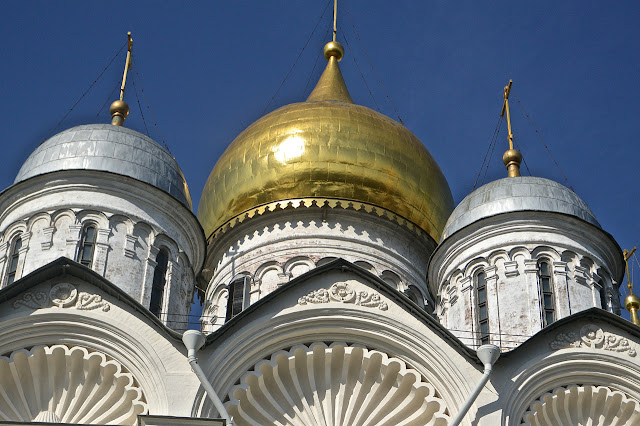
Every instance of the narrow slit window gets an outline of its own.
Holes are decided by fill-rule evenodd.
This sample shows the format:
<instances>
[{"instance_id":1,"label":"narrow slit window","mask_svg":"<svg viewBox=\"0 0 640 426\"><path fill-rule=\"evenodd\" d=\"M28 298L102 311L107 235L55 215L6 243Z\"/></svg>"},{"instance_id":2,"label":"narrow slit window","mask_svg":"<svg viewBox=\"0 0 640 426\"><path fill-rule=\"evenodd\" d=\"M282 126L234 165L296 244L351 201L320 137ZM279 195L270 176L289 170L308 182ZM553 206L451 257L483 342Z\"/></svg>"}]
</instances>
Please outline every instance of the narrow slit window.
<instances>
[{"instance_id":1,"label":"narrow slit window","mask_svg":"<svg viewBox=\"0 0 640 426\"><path fill-rule=\"evenodd\" d=\"M228 287L228 299L226 317L226 321L230 320L233 317L238 314L243 310L244 304L244 297L246 277L242 277L233 281Z\"/></svg>"},{"instance_id":2,"label":"narrow slit window","mask_svg":"<svg viewBox=\"0 0 640 426\"><path fill-rule=\"evenodd\" d=\"M8 265L7 274L6 285L10 285L15 281L20 253L20 249L22 248L22 243L21 234L17 234L13 239L11 245L10 256L8 260Z\"/></svg>"},{"instance_id":3,"label":"narrow slit window","mask_svg":"<svg viewBox=\"0 0 640 426\"><path fill-rule=\"evenodd\" d=\"M542 316L543 326L547 326L555 321L554 295L553 288L553 284L551 274L551 269L549 263L545 261L539 262L539 279L541 299Z\"/></svg>"},{"instance_id":4,"label":"narrow slit window","mask_svg":"<svg viewBox=\"0 0 640 426\"><path fill-rule=\"evenodd\" d=\"M81 243L78 258L79 263L89 268L93 267L92 266L93 258L95 250L96 234L96 227L93 225L87 225L83 230Z\"/></svg>"},{"instance_id":5,"label":"narrow slit window","mask_svg":"<svg viewBox=\"0 0 640 426\"><path fill-rule=\"evenodd\" d=\"M166 282L166 276L168 265L168 251L163 248L158 253L156 257L156 265L153 278L151 296L150 305L149 309L155 316L160 317L163 303L163 299Z\"/></svg>"},{"instance_id":6,"label":"narrow slit window","mask_svg":"<svg viewBox=\"0 0 640 426\"><path fill-rule=\"evenodd\" d=\"M600 293L601 308L605 310L608 310L608 305L606 291L605 285L603 281L604 280L599 280L598 282L600 286L599 295Z\"/></svg>"},{"instance_id":7,"label":"narrow slit window","mask_svg":"<svg viewBox=\"0 0 640 426\"><path fill-rule=\"evenodd\" d=\"M488 317L487 298L486 273L480 271L476 276L476 286L477 306L480 344L490 344L490 334Z\"/></svg>"}]
</instances>

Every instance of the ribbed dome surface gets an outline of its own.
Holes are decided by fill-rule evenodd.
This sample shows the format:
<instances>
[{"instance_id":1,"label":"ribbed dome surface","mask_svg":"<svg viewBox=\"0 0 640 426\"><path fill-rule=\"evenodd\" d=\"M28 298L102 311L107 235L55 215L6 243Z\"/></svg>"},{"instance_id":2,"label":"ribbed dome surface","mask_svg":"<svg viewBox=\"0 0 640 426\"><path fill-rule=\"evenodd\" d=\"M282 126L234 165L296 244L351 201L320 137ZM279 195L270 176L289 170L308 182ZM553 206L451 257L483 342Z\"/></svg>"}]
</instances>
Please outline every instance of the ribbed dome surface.
<instances>
[{"instance_id":1,"label":"ribbed dome surface","mask_svg":"<svg viewBox=\"0 0 640 426\"><path fill-rule=\"evenodd\" d=\"M510 177L491 182L481 187L467 196L455 209L449 218L445 226L442 237L443 240L464 227L484 218L504 213L519 211L541 211L567 214L577 217L598 227L600 225L592 212L585 202L576 195L573 191L554 181L538 177Z\"/></svg>"},{"instance_id":2,"label":"ribbed dome surface","mask_svg":"<svg viewBox=\"0 0 640 426\"><path fill-rule=\"evenodd\" d=\"M124 127L107 124L92 124L74 127L52 137L40 145L27 159L16 176L14 184L37 175L64 170L99 170L128 176L147 183L163 190L191 209L191 199L185 179L175 159L164 149L150 138L135 131Z\"/></svg>"},{"instance_id":3,"label":"ribbed dome surface","mask_svg":"<svg viewBox=\"0 0 640 426\"><path fill-rule=\"evenodd\" d=\"M438 165L419 139L402 125L366 107L352 104L335 59L332 57L316 88L307 101L285 106L263 117L250 126L235 139L217 162L206 184L199 204L198 215L207 236L231 219L255 207L276 201L314 197L320 197L361 202L387 209L419 226L437 241L446 220L454 205L449 187Z\"/></svg>"}]
</instances>

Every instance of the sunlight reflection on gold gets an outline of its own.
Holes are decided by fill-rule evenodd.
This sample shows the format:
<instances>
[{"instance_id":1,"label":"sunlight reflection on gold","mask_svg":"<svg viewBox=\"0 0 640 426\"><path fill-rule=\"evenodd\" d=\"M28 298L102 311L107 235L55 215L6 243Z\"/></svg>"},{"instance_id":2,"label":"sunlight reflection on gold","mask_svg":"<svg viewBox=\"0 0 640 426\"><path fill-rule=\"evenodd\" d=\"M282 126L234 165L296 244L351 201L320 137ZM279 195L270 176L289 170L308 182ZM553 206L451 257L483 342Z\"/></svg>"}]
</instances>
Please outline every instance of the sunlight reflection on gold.
<instances>
[{"instance_id":1,"label":"sunlight reflection on gold","mask_svg":"<svg viewBox=\"0 0 640 426\"><path fill-rule=\"evenodd\" d=\"M290 136L278 145L273 148L274 155L277 160L283 164L287 164L287 162L300 157L304 153L305 149L305 142L303 138L294 134Z\"/></svg>"}]
</instances>

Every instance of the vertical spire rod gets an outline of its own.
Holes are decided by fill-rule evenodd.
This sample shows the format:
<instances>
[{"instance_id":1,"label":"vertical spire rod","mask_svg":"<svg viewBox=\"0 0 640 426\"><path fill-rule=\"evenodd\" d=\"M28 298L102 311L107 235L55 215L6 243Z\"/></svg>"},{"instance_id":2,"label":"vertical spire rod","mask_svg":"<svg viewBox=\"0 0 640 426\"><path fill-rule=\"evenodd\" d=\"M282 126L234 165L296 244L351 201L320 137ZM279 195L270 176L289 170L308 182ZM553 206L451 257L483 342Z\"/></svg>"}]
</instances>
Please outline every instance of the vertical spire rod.
<instances>
[{"instance_id":1,"label":"vertical spire rod","mask_svg":"<svg viewBox=\"0 0 640 426\"><path fill-rule=\"evenodd\" d=\"M131 61L132 45L133 41L131 36L131 32L128 32L127 37L128 35L128 48L126 61L124 71L120 94L120 100L122 101L123 99L126 82L127 74L128 71L131 67Z\"/></svg>"},{"instance_id":2,"label":"vertical spire rod","mask_svg":"<svg viewBox=\"0 0 640 426\"><path fill-rule=\"evenodd\" d=\"M636 251L636 246L631 251L627 250L623 250L623 257L625 262L627 279L628 283L629 295L625 299L625 307L630 313L631 321L636 325L640 325L640 319L638 315L638 311L640 308L640 298L636 295L633 294L633 286L630 275L628 262L631 257Z\"/></svg>"},{"instance_id":3,"label":"vertical spire rod","mask_svg":"<svg viewBox=\"0 0 640 426\"><path fill-rule=\"evenodd\" d=\"M334 43L336 41L337 25L337 0L334 0L334 4L333 21L333 39Z\"/></svg>"},{"instance_id":4,"label":"vertical spire rod","mask_svg":"<svg viewBox=\"0 0 640 426\"><path fill-rule=\"evenodd\" d=\"M131 36L131 32L128 32L128 49L122 82L119 100L114 101L110 107L110 111L112 118L112 124L118 126L123 126L125 120L129 113L129 107L123 99L127 75L128 70L131 68L131 59L132 45L133 41Z\"/></svg>"},{"instance_id":5,"label":"vertical spire rod","mask_svg":"<svg viewBox=\"0 0 640 426\"><path fill-rule=\"evenodd\" d=\"M513 149L513 137L511 124L510 117L510 112L508 100L513 81L510 79L509 83L504 89L504 100L501 115L503 117L506 110L507 119L508 133L509 149Z\"/></svg>"},{"instance_id":6,"label":"vertical spire rod","mask_svg":"<svg viewBox=\"0 0 640 426\"><path fill-rule=\"evenodd\" d=\"M511 79L506 87L505 85L503 98L504 98L503 104L501 112L501 117L503 117L506 111L508 130L509 149L503 156L503 162L507 168L509 177L520 177L520 164L522 160L522 156L521 153L514 149L513 142L513 136L510 117L510 112L508 100L513 81Z\"/></svg>"}]
</instances>

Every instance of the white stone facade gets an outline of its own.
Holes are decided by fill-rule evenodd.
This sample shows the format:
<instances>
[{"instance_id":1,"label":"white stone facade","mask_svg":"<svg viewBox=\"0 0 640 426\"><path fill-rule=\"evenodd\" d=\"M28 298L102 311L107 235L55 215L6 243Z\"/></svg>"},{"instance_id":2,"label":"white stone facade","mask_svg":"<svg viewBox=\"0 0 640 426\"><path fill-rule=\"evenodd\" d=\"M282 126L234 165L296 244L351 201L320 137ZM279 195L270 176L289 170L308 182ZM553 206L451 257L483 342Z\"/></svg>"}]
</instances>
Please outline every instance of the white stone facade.
<instances>
[{"instance_id":1,"label":"white stone facade","mask_svg":"<svg viewBox=\"0 0 640 426\"><path fill-rule=\"evenodd\" d=\"M8 260L11 256L12 244L18 236L22 240L15 277L17 279L61 257L79 261L83 229L89 225L95 227L96 235L90 268L124 290L143 306L149 307L156 257L160 249L168 250L169 258L161 315L164 322L175 329L185 329L192 299L196 272L200 270L204 255L204 241L201 229L195 217L180 203L164 192L130 178L97 171L81 171L69 170L35 177L17 184L7 190L0 203L0 271L3 280L2 285L6 285Z\"/></svg>"},{"instance_id":2,"label":"white stone facade","mask_svg":"<svg viewBox=\"0 0 640 426\"><path fill-rule=\"evenodd\" d=\"M550 270L554 321L595 306L619 314L619 283L616 278L622 274L618 245L602 230L579 219L559 214L539 212L513 212L485 219L459 231L440 245L432 259L429 270L429 282L431 291L438 295L436 312L440 321L464 342L474 348L480 344L477 274L483 272L486 278L488 322L490 341L505 350L511 349L523 342L544 327L542 292L540 282L540 262L546 262Z\"/></svg>"},{"instance_id":3,"label":"white stone facade","mask_svg":"<svg viewBox=\"0 0 640 426\"><path fill-rule=\"evenodd\" d=\"M323 207L306 200L295 205L282 203L284 208L278 208L243 222L216 236L208 252L207 269L203 275L211 277L208 284L202 320L204 332L212 332L224 324L228 301L228 285L236 279L246 277L244 288L244 309L295 278L315 268L338 258L344 259L374 274L400 291L411 295L412 299L422 307L434 305L428 293L424 272L430 255L436 244L423 232L406 226L387 216L381 217L380 209L369 212L356 210L353 206L342 206L327 202Z\"/></svg>"}]
</instances>

